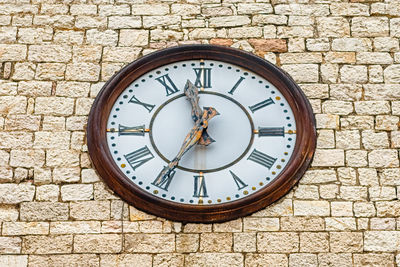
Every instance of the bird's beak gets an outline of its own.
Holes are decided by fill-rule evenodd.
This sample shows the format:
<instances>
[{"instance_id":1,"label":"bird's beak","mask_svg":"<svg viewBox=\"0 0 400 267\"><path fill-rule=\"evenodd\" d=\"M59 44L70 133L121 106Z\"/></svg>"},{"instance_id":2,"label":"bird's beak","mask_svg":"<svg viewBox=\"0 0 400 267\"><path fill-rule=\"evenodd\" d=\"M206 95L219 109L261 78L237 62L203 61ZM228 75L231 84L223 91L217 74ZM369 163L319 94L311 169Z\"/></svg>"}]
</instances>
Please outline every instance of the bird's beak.
<instances>
[{"instance_id":1,"label":"bird's beak","mask_svg":"<svg viewBox=\"0 0 400 267\"><path fill-rule=\"evenodd\" d=\"M216 115L220 115L221 114L217 111L216 110Z\"/></svg>"}]
</instances>

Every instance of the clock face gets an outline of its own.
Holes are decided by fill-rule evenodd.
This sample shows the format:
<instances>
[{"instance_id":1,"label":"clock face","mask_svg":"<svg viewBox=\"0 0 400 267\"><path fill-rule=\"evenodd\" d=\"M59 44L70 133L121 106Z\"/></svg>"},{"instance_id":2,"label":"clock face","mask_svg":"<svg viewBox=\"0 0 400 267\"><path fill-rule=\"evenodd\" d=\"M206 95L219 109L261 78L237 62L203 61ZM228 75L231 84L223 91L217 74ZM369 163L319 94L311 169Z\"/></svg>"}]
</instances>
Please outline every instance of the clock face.
<instances>
[{"instance_id":1,"label":"clock face","mask_svg":"<svg viewBox=\"0 0 400 267\"><path fill-rule=\"evenodd\" d=\"M187 222L213 222L229 220L258 210L283 196L301 177L310 163L315 149L315 127L310 105L298 87L285 73L269 63L255 56L235 49L205 45L191 45L166 49L146 56L130 64L113 77L103 88L96 99L91 111L88 124L88 148L92 161L100 175L111 188L125 200L138 208L159 216Z\"/></svg>"},{"instance_id":2,"label":"clock face","mask_svg":"<svg viewBox=\"0 0 400 267\"><path fill-rule=\"evenodd\" d=\"M230 202L249 196L264 188L278 176L286 166L292 155L296 140L296 124L292 110L286 99L277 88L266 79L247 69L221 61L200 59L181 61L161 66L138 77L123 91L113 104L107 123L107 144L113 160L123 174L141 189L156 197L175 202L193 205L209 205ZM197 144L187 151L182 157L172 176L157 180L159 174L176 156L180 150L185 138L195 124L191 116L192 106L184 92L184 88L188 79L199 92L199 107L213 107L218 111L219 115L209 121L207 131L214 142L206 146Z\"/></svg>"}]
</instances>

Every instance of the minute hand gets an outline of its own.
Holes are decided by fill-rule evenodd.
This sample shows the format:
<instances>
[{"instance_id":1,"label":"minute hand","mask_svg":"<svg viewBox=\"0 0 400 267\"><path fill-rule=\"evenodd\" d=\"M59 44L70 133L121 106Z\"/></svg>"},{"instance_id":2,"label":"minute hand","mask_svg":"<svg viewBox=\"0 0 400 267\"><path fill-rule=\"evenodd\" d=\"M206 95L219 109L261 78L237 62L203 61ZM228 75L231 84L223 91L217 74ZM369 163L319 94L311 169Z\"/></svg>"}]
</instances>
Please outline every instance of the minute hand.
<instances>
[{"instance_id":1,"label":"minute hand","mask_svg":"<svg viewBox=\"0 0 400 267\"><path fill-rule=\"evenodd\" d=\"M195 123L199 120L203 112L199 105L199 103L198 88L189 81L188 79L184 89L185 94L190 102L192 106L192 110L191 114L192 118ZM198 143L200 145L206 146L210 144L215 141L208 135L207 130L205 127Z\"/></svg>"},{"instance_id":2,"label":"minute hand","mask_svg":"<svg viewBox=\"0 0 400 267\"><path fill-rule=\"evenodd\" d=\"M168 166L163 169L158 176L155 181L155 183L159 183L165 179L165 176L169 176L174 170L178 164L184 154L189 150L196 144L198 143L201 138L204 131L208 126L208 120L219 114L214 108L210 107L205 107L201 118L197 121L195 125L189 132L185 138L183 143L179 151L176 156L168 165Z\"/></svg>"}]
</instances>

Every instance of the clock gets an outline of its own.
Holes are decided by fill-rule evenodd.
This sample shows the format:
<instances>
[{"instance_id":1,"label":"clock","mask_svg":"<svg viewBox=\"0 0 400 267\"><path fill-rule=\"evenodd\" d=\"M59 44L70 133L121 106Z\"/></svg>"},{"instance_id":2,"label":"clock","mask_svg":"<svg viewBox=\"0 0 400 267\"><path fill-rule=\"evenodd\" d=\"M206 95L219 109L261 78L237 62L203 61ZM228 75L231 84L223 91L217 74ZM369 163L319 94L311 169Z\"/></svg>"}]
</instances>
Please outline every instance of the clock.
<instances>
[{"instance_id":1,"label":"clock","mask_svg":"<svg viewBox=\"0 0 400 267\"><path fill-rule=\"evenodd\" d=\"M250 53L227 47L208 45L186 45L161 50L145 56L133 62L114 75L104 86L94 101L89 117L87 129L88 150L93 164L98 173L113 191L130 204L146 212L172 220L187 222L221 222L247 215L263 208L285 195L298 181L307 169L312 159L316 144L315 120L309 103L301 90L285 72L268 62Z\"/></svg>"}]
</instances>

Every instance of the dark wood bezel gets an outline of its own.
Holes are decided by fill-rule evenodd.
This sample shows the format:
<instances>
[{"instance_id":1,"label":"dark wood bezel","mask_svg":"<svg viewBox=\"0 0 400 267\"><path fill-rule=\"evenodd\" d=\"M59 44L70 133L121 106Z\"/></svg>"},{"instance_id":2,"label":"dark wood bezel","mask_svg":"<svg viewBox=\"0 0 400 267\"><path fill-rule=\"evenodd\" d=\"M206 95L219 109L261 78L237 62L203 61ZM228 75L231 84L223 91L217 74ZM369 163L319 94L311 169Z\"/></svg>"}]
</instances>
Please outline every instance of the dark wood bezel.
<instances>
[{"instance_id":1,"label":"dark wood bezel","mask_svg":"<svg viewBox=\"0 0 400 267\"><path fill-rule=\"evenodd\" d=\"M94 102L89 115L87 130L87 136L88 150L93 164L98 173L111 189L127 202L139 209L152 214L172 220L184 222L194 222L209 223L226 221L250 214L263 208L279 199L289 191L301 178L311 163L314 154L316 143L316 133L314 116L310 104L301 90L287 73L263 59L252 54L240 50L227 47L211 45L184 45L161 50L145 56L131 63L118 72L107 82L99 93ZM114 103L123 90L137 78L155 68L174 62L194 59L204 59L217 60L237 65L247 69L261 76L271 82L285 97L293 111L296 123L296 142L293 154L284 170L271 182L262 189L242 199L227 203L211 205L194 205L182 204L162 199L151 194L141 189L122 173L114 162L108 148L106 136L106 127L109 114Z\"/></svg>"}]
</instances>

